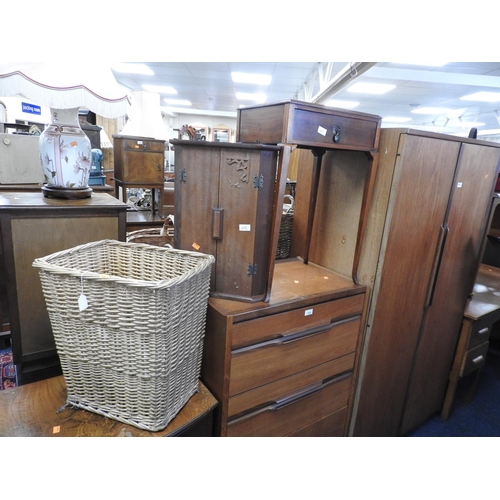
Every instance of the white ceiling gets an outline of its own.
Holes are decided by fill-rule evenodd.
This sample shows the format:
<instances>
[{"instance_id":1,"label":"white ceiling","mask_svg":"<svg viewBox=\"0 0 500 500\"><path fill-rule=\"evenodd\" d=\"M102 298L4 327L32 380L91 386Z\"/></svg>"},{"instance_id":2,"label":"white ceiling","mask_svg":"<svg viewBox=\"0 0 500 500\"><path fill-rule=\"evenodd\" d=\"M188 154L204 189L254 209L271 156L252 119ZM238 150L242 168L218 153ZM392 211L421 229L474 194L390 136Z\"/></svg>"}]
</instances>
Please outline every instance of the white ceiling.
<instances>
[{"instance_id":1,"label":"white ceiling","mask_svg":"<svg viewBox=\"0 0 500 500\"><path fill-rule=\"evenodd\" d=\"M295 99L324 104L327 98L360 102L354 110L378 115L383 118L391 116L412 118L404 124L383 122L383 126L398 126L430 129L443 132L467 135L472 126L477 128L480 134L487 130L500 130L500 103L486 103L460 100L460 97L479 91L500 92L500 62L451 62L439 67L423 66L413 64L380 62L375 63L261 62L144 62L154 72L154 76L144 76L114 72L117 81L131 90L142 90L142 84L173 86L177 92L176 96L161 95L161 98L172 97L189 100L193 105L182 112L236 116L236 109L242 104L255 104L248 101L238 102L235 91L259 91L267 94L267 103ZM272 75L271 85L264 87L232 83L231 72L262 73ZM355 82L389 83L397 86L384 95L371 95L351 93L347 90ZM416 114L411 111L421 106L439 106L455 110L450 114ZM330 87L323 97L317 94Z\"/></svg>"}]
</instances>

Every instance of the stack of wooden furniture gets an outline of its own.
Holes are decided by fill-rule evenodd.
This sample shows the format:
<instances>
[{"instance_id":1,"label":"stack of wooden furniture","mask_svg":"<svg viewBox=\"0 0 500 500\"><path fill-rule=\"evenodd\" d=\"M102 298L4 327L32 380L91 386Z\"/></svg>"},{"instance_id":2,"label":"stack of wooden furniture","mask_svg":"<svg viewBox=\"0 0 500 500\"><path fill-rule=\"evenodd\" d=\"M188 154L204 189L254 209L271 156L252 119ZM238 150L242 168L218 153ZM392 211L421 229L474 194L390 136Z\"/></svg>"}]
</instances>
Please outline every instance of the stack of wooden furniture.
<instances>
[{"instance_id":1,"label":"stack of wooden furniture","mask_svg":"<svg viewBox=\"0 0 500 500\"><path fill-rule=\"evenodd\" d=\"M246 108L239 112L237 146L176 144L176 199L175 200L176 247L201 250L217 243L215 281L209 303L202 369L202 380L219 401L214 434L222 436L346 436L353 402L367 287L353 282L355 262L354 254L359 255L366 226L366 216L376 171L376 161L380 118L372 115L352 113L297 101L288 101L271 105ZM350 189L357 212L348 244L352 252L344 263L347 273L338 273L307 262L307 255L274 263L288 168L292 148L303 151L310 158L313 170L304 184L308 192L302 203L308 215L302 229L306 250L311 239L322 158L326 151L339 158L339 169L345 172L353 169L364 174ZM244 162L227 162L225 158L261 149L275 166L258 172L257 185L244 192L237 170ZM255 245L260 240L261 250L255 252L265 259L258 266L264 265L270 294L249 292L255 279L251 273L246 274ZM230 200L226 206L211 205L209 197ZM259 193L259 189L269 189L270 182L275 193ZM226 236L230 238L226 249L220 244ZM203 174L195 176L186 167ZM243 265L245 274L235 270ZM188 189L190 194L187 198L182 191ZM260 188L260 173L264 184Z\"/></svg>"}]
</instances>

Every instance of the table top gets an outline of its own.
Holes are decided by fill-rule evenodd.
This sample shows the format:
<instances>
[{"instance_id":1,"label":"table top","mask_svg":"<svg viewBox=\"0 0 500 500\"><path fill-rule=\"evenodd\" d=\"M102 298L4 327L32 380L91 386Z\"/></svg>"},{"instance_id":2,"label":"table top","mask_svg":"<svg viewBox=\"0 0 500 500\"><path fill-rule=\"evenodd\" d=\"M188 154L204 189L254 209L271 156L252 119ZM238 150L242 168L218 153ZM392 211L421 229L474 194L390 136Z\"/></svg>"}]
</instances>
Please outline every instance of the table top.
<instances>
[{"instance_id":1,"label":"table top","mask_svg":"<svg viewBox=\"0 0 500 500\"><path fill-rule=\"evenodd\" d=\"M500 313L500 268L481 264L476 280L473 291L473 297L469 301L464 312L464 316L473 320L477 320L481 317L491 313Z\"/></svg>"},{"instance_id":2,"label":"table top","mask_svg":"<svg viewBox=\"0 0 500 500\"><path fill-rule=\"evenodd\" d=\"M200 380L199 389L164 430L156 432L146 431L82 409L68 407L57 413L66 403L66 386L63 376L58 376L7 390L0 391L0 437L152 437L175 436L193 424L215 408L217 401Z\"/></svg>"}]
</instances>

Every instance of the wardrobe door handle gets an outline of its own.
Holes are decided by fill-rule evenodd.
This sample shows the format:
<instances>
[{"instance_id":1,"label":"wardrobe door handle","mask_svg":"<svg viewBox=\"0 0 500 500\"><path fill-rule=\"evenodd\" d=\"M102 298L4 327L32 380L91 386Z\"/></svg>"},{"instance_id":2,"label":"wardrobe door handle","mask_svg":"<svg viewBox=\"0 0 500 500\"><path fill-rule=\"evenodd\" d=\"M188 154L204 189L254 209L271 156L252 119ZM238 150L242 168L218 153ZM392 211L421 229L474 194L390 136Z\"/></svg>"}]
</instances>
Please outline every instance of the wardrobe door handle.
<instances>
[{"instance_id":1,"label":"wardrobe door handle","mask_svg":"<svg viewBox=\"0 0 500 500\"><path fill-rule=\"evenodd\" d=\"M223 236L223 220L224 208L212 208L212 239L218 240L222 240Z\"/></svg>"},{"instance_id":2,"label":"wardrobe door handle","mask_svg":"<svg viewBox=\"0 0 500 500\"><path fill-rule=\"evenodd\" d=\"M441 232L437 248L436 255L432 270L430 285L427 296L426 307L430 307L432 305L435 291L439 274L439 271L444 251L446 241L449 231L449 226L445 223L440 228Z\"/></svg>"}]
</instances>

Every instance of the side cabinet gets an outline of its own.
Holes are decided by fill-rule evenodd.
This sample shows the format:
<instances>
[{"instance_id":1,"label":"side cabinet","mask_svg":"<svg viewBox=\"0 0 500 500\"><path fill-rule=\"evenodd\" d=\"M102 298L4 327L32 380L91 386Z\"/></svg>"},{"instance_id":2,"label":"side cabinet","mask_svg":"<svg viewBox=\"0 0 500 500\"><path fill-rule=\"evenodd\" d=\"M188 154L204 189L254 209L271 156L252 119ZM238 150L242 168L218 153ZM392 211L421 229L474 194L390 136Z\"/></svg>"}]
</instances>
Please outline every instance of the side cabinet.
<instances>
[{"instance_id":1,"label":"side cabinet","mask_svg":"<svg viewBox=\"0 0 500 500\"><path fill-rule=\"evenodd\" d=\"M355 380L358 347L364 307L365 287L354 285L347 279L311 264L307 267L297 261L283 261L276 264L270 304L245 304L240 302L211 298L209 302L202 368L202 379L219 401L214 434L222 436L345 436L347 431Z\"/></svg>"},{"instance_id":2,"label":"side cabinet","mask_svg":"<svg viewBox=\"0 0 500 500\"><path fill-rule=\"evenodd\" d=\"M211 285L211 296L246 301L265 300L268 292L268 279L273 262L272 258L273 232L275 220L275 192L279 147L195 141L171 140L175 151L175 248L213 254L216 259Z\"/></svg>"},{"instance_id":3,"label":"side cabinet","mask_svg":"<svg viewBox=\"0 0 500 500\"><path fill-rule=\"evenodd\" d=\"M165 141L152 138L144 137L113 135L114 153L114 175L115 197L127 202L126 188L136 188L151 189L153 194L158 190L158 213L162 215L165 171ZM153 210L155 200L153 198Z\"/></svg>"},{"instance_id":4,"label":"side cabinet","mask_svg":"<svg viewBox=\"0 0 500 500\"><path fill-rule=\"evenodd\" d=\"M9 317L14 361L18 368L18 380L21 385L61 373L60 365L37 270L31 265L35 259L65 249L96 240L111 239L125 240L126 222L126 205L109 194L95 193L83 200L65 200L46 198L40 192L4 192L0 194L0 242L2 249L0 268L1 278L6 287L7 303L2 302L2 307L8 307L8 311L2 311L2 316Z\"/></svg>"}]
</instances>

